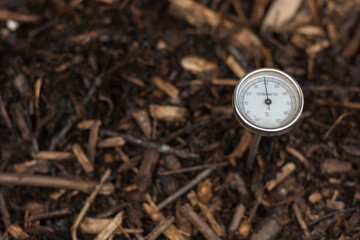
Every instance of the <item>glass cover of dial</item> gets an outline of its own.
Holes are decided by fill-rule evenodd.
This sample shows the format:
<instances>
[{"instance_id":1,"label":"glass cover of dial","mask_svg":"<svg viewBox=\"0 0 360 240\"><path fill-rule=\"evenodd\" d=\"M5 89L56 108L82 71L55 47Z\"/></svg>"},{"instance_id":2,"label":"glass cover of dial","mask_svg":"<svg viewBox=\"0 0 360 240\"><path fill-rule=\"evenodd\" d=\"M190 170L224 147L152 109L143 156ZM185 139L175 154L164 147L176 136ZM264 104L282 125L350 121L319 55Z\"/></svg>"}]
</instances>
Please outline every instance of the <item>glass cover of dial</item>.
<instances>
[{"instance_id":1,"label":"glass cover of dial","mask_svg":"<svg viewBox=\"0 0 360 240\"><path fill-rule=\"evenodd\" d=\"M238 99L238 107L243 117L251 123L259 127L272 129L284 126L293 120L293 118L296 113L298 104L297 103L297 91L290 81L287 80L280 76L269 74L257 74L251 77L239 88L240 95Z\"/></svg>"}]
</instances>

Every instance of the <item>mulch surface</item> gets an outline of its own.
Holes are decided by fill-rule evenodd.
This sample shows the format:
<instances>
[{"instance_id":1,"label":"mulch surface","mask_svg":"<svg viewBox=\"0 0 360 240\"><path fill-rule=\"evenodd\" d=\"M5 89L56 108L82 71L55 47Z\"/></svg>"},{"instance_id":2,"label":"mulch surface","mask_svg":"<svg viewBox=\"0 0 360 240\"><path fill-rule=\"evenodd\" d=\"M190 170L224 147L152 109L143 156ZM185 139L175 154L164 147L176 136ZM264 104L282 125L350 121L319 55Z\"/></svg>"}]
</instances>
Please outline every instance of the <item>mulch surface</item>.
<instances>
[{"instance_id":1,"label":"mulch surface","mask_svg":"<svg viewBox=\"0 0 360 240\"><path fill-rule=\"evenodd\" d=\"M352 239L360 239L360 81L360 5L359 1L321 0L257 0L253 1L183 0L156 1L142 0L69 0L11 1L1 0L0 5L0 198L0 239L89 239ZM262 67L279 68L295 78L303 89L305 101L303 113L294 130L281 136L262 138L253 167L245 166L253 135L240 125L233 116L232 103L233 90L239 78L247 72Z\"/></svg>"}]
</instances>

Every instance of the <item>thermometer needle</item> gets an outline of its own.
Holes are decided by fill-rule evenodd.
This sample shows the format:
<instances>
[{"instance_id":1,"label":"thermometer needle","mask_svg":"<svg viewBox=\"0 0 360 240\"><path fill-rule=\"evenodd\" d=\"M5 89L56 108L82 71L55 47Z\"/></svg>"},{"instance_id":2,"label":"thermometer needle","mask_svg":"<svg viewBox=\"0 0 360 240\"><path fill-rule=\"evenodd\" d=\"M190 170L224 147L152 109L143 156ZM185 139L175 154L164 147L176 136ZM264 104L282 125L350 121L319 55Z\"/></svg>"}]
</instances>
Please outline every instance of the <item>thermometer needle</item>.
<instances>
[{"instance_id":1,"label":"thermometer needle","mask_svg":"<svg viewBox=\"0 0 360 240\"><path fill-rule=\"evenodd\" d=\"M267 104L269 111L270 109L270 105L272 102L270 98L269 100L268 94L266 82L266 78L264 76L264 83L266 92L266 96L267 98L265 100L265 104Z\"/></svg>"}]
</instances>

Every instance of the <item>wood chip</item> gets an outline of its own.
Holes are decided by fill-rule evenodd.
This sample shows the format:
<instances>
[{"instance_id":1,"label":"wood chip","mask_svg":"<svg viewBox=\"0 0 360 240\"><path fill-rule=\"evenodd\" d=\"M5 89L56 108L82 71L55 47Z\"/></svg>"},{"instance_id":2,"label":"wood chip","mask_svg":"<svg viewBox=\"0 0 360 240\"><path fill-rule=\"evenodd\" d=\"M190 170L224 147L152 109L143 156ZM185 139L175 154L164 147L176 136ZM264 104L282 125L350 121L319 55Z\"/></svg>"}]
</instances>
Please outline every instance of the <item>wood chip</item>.
<instances>
[{"instance_id":1,"label":"wood chip","mask_svg":"<svg viewBox=\"0 0 360 240\"><path fill-rule=\"evenodd\" d=\"M39 152L33 156L35 159L48 160L68 160L73 158L75 156L70 152L64 152L46 151L41 151Z\"/></svg>"},{"instance_id":2,"label":"wood chip","mask_svg":"<svg viewBox=\"0 0 360 240\"><path fill-rule=\"evenodd\" d=\"M144 192L149 184L159 157L159 152L153 149L147 149L144 154L144 158L141 164L138 175L138 181L137 179L138 184L138 188L140 192Z\"/></svg>"},{"instance_id":3,"label":"wood chip","mask_svg":"<svg viewBox=\"0 0 360 240\"><path fill-rule=\"evenodd\" d=\"M26 173L30 174L35 173L48 173L49 171L49 165L47 161L41 160L30 160L32 161L27 161L22 163L14 164L13 166L14 170L18 173Z\"/></svg>"},{"instance_id":4,"label":"wood chip","mask_svg":"<svg viewBox=\"0 0 360 240\"><path fill-rule=\"evenodd\" d=\"M249 147L251 143L252 139L252 135L249 131L245 130L242 136L241 137L240 141L231 154L230 153L229 159L230 163L234 166L236 165L236 161L235 158L241 158Z\"/></svg>"},{"instance_id":5,"label":"wood chip","mask_svg":"<svg viewBox=\"0 0 360 240\"><path fill-rule=\"evenodd\" d=\"M210 225L212 229L215 233L217 236L222 237L225 235L224 231L221 227L217 221L214 216L213 211L212 211L204 204L200 202L198 202L198 205L200 209L202 214L206 220Z\"/></svg>"},{"instance_id":6,"label":"wood chip","mask_svg":"<svg viewBox=\"0 0 360 240\"><path fill-rule=\"evenodd\" d=\"M180 210L189 220L204 236L206 239L213 240L221 240L214 232L205 222L192 208L189 204L184 204L180 209Z\"/></svg>"},{"instance_id":7,"label":"wood chip","mask_svg":"<svg viewBox=\"0 0 360 240\"><path fill-rule=\"evenodd\" d=\"M283 25L290 20L295 17L295 15L299 8L302 2L302 0L294 0L290 1L286 0L276 0L272 2L272 3L264 18L263 23L262 21L261 31L265 31L269 28L275 30Z\"/></svg>"},{"instance_id":8,"label":"wood chip","mask_svg":"<svg viewBox=\"0 0 360 240\"><path fill-rule=\"evenodd\" d=\"M111 137L103 139L102 139L98 142L97 147L100 148L114 148L124 146L126 142L125 141L122 137Z\"/></svg>"},{"instance_id":9,"label":"wood chip","mask_svg":"<svg viewBox=\"0 0 360 240\"><path fill-rule=\"evenodd\" d=\"M308 160L307 160L303 154L302 154L297 150L293 148L289 145L286 145L286 151L295 157L302 163L303 163L305 167L309 169L310 165Z\"/></svg>"},{"instance_id":10,"label":"wood chip","mask_svg":"<svg viewBox=\"0 0 360 240\"><path fill-rule=\"evenodd\" d=\"M239 228L241 221L245 213L246 209L244 205L240 203L240 205L239 203L235 209L232 219L229 226L228 233L231 236L233 236Z\"/></svg>"},{"instance_id":11,"label":"wood chip","mask_svg":"<svg viewBox=\"0 0 360 240\"><path fill-rule=\"evenodd\" d=\"M75 154L76 158L86 173L87 175L91 176L94 170L94 169L93 165L85 154L81 147L78 143L74 143L72 146L73 153Z\"/></svg>"},{"instance_id":12,"label":"wood chip","mask_svg":"<svg viewBox=\"0 0 360 240\"><path fill-rule=\"evenodd\" d=\"M92 120L85 120L81 121L77 124L77 128L81 130L89 130L97 120L90 119Z\"/></svg>"},{"instance_id":13,"label":"wood chip","mask_svg":"<svg viewBox=\"0 0 360 240\"><path fill-rule=\"evenodd\" d=\"M243 77L246 73L245 69L240 65L232 55L229 55L229 56L224 59L226 60L224 60L227 65L232 71L239 79Z\"/></svg>"},{"instance_id":14,"label":"wood chip","mask_svg":"<svg viewBox=\"0 0 360 240\"><path fill-rule=\"evenodd\" d=\"M157 105L153 104L149 106L151 115L154 119L168 121L183 121L188 114L188 112L186 108L177 106L167 105Z\"/></svg>"},{"instance_id":15,"label":"wood chip","mask_svg":"<svg viewBox=\"0 0 360 240\"><path fill-rule=\"evenodd\" d=\"M262 226L260 230L252 235L251 238L251 240L267 240L276 239L276 236L279 234L283 227L277 220L271 217L269 218L268 218Z\"/></svg>"},{"instance_id":16,"label":"wood chip","mask_svg":"<svg viewBox=\"0 0 360 240\"><path fill-rule=\"evenodd\" d=\"M144 203L143 206L144 210L151 219L156 222L159 223L163 222L165 219L164 215L162 214L156 206L155 204L150 197L150 196L147 195L147 197L148 203ZM162 233L171 240L186 240L186 239L176 227L172 224Z\"/></svg>"},{"instance_id":17,"label":"wood chip","mask_svg":"<svg viewBox=\"0 0 360 240\"><path fill-rule=\"evenodd\" d=\"M172 84L171 83L164 80L158 77L153 77L152 79L156 87L157 87L161 90L165 92L168 96L174 99L177 99L179 95L179 90Z\"/></svg>"},{"instance_id":18,"label":"wood chip","mask_svg":"<svg viewBox=\"0 0 360 240\"><path fill-rule=\"evenodd\" d=\"M350 162L340 161L336 159L327 159L321 163L321 168L322 172L330 174L335 173L344 173L349 171L352 170L352 163Z\"/></svg>"},{"instance_id":19,"label":"wood chip","mask_svg":"<svg viewBox=\"0 0 360 240\"><path fill-rule=\"evenodd\" d=\"M99 218L85 217L81 223L80 224L79 229L82 233L87 234L98 234L107 226L108 226L113 219L107 218ZM141 233L144 231L141 229L125 229L125 232L130 233ZM116 229L114 233L118 235L123 234L123 233L120 229Z\"/></svg>"},{"instance_id":20,"label":"wood chip","mask_svg":"<svg viewBox=\"0 0 360 240\"><path fill-rule=\"evenodd\" d=\"M289 162L280 169L280 170L276 175L275 179L271 180L266 183L266 188L268 191L272 191L275 187L287 177L296 169L296 165L292 162Z\"/></svg>"},{"instance_id":21,"label":"wood chip","mask_svg":"<svg viewBox=\"0 0 360 240\"><path fill-rule=\"evenodd\" d=\"M209 178L204 181L199 183L198 185L197 192L199 200L204 203L207 204L210 202L213 196L212 189L212 184Z\"/></svg>"},{"instance_id":22,"label":"wood chip","mask_svg":"<svg viewBox=\"0 0 360 240\"><path fill-rule=\"evenodd\" d=\"M157 225L145 238L147 240L154 240L158 238L174 221L176 219L172 216L171 216L169 217L168 217L162 222Z\"/></svg>"},{"instance_id":23,"label":"wood chip","mask_svg":"<svg viewBox=\"0 0 360 240\"><path fill-rule=\"evenodd\" d=\"M150 139L152 130L150 119L147 112L145 110L141 109L137 110L136 109L133 113L132 111L132 115L141 129L147 139Z\"/></svg>"},{"instance_id":24,"label":"wood chip","mask_svg":"<svg viewBox=\"0 0 360 240\"><path fill-rule=\"evenodd\" d=\"M297 29L297 33L308 36L313 37L324 37L326 35L325 31L321 28L317 26L309 25L308 26L304 26Z\"/></svg>"},{"instance_id":25,"label":"wood chip","mask_svg":"<svg viewBox=\"0 0 360 240\"><path fill-rule=\"evenodd\" d=\"M318 192L317 191L313 193L308 197L308 200L312 203L316 203L322 200L322 195Z\"/></svg>"},{"instance_id":26,"label":"wood chip","mask_svg":"<svg viewBox=\"0 0 360 240\"><path fill-rule=\"evenodd\" d=\"M29 238L29 234L25 233L21 227L15 224L13 224L11 225L7 228L7 232L14 238L18 240L26 239Z\"/></svg>"},{"instance_id":27,"label":"wood chip","mask_svg":"<svg viewBox=\"0 0 360 240\"><path fill-rule=\"evenodd\" d=\"M104 240L109 239L109 238L115 231L122 222L123 220L123 211L120 211L105 227L96 237L94 240Z\"/></svg>"},{"instance_id":28,"label":"wood chip","mask_svg":"<svg viewBox=\"0 0 360 240\"><path fill-rule=\"evenodd\" d=\"M327 209L336 210L340 210L345 208L345 203L341 201L339 201L327 199L326 202L326 207Z\"/></svg>"},{"instance_id":29,"label":"wood chip","mask_svg":"<svg viewBox=\"0 0 360 240\"><path fill-rule=\"evenodd\" d=\"M100 120L96 120L91 127L90 130L89 138L88 143L87 150L90 162L93 163L94 163L95 158L96 154L96 147L98 139L99 127L101 126L101 122Z\"/></svg>"},{"instance_id":30,"label":"wood chip","mask_svg":"<svg viewBox=\"0 0 360 240\"><path fill-rule=\"evenodd\" d=\"M196 74L197 73L212 72L217 70L218 68L217 64L206 59L198 56L185 56L181 61L181 65L184 69L192 72Z\"/></svg>"}]
</instances>

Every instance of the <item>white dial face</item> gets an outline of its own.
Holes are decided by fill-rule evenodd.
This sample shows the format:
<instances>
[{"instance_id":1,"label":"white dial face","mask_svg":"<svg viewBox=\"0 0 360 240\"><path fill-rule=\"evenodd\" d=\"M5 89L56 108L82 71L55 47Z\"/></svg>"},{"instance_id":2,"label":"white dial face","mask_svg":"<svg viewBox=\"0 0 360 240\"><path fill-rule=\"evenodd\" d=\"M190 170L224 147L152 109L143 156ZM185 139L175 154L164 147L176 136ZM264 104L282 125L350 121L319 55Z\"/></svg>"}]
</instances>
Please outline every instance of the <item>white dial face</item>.
<instances>
[{"instance_id":1,"label":"white dial face","mask_svg":"<svg viewBox=\"0 0 360 240\"><path fill-rule=\"evenodd\" d=\"M264 70L248 75L241 81L236 89L234 103L237 112L246 123L251 124L264 129L278 129L288 125L296 118L297 118L302 107L302 96L298 86L287 75L283 75L277 71Z\"/></svg>"}]
</instances>

